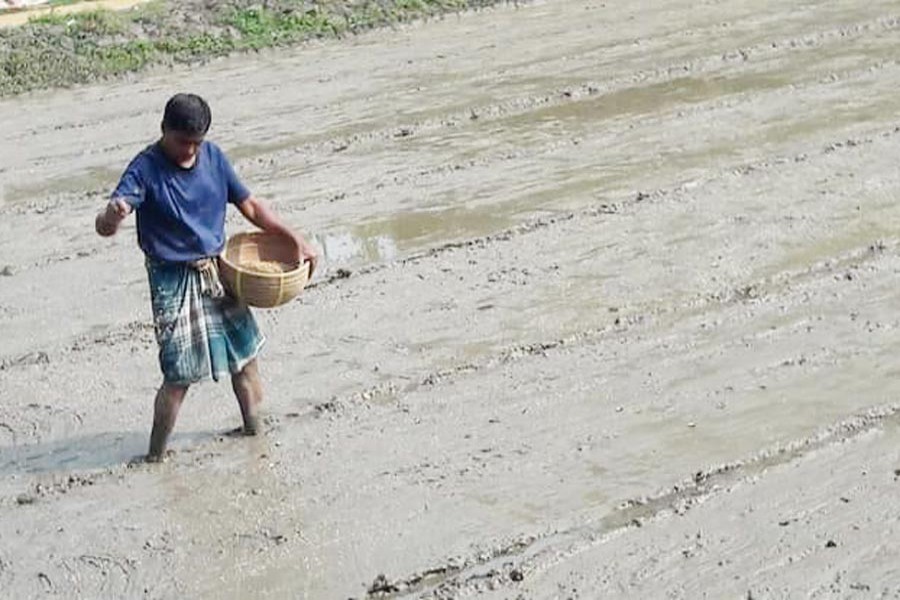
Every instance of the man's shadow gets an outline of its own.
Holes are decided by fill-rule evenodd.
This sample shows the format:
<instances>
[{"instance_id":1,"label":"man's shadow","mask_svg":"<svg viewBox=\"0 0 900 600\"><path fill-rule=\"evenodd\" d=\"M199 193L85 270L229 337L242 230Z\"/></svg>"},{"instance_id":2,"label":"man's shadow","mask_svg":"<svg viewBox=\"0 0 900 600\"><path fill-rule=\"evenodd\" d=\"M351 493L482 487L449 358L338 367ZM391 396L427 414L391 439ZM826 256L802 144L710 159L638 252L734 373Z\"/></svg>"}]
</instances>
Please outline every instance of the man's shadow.
<instances>
[{"instance_id":1,"label":"man's shadow","mask_svg":"<svg viewBox=\"0 0 900 600\"><path fill-rule=\"evenodd\" d=\"M125 465L144 456L147 452L148 436L146 432L131 431L133 432L108 432L92 435L57 440L50 442L9 446L0 448L0 477L17 474L35 475L62 472L100 470ZM171 442L174 447L196 445L215 436L213 432L190 432L172 435Z\"/></svg>"}]
</instances>

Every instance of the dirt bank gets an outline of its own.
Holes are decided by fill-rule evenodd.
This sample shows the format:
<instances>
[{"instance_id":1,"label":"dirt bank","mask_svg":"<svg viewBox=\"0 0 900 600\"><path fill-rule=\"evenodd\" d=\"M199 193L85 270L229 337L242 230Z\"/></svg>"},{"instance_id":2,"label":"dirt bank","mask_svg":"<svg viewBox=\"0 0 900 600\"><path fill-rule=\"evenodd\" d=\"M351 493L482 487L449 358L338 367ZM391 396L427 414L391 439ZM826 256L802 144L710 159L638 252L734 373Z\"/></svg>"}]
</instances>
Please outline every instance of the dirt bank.
<instances>
[{"instance_id":1,"label":"dirt bank","mask_svg":"<svg viewBox=\"0 0 900 600\"><path fill-rule=\"evenodd\" d=\"M174 65L197 65L232 54L254 52L277 47L291 47L314 39L342 37L373 29L494 5L501 0L273 0L261 4L253 0L233 0L214 2L203 0L154 0L146 3L129 0L110 0L103 2L71 3L40 10L0 15L0 97L41 89L62 87L115 78L156 67L163 68Z\"/></svg>"},{"instance_id":2,"label":"dirt bank","mask_svg":"<svg viewBox=\"0 0 900 600\"><path fill-rule=\"evenodd\" d=\"M64 3L40 2L35 3L26 10L0 11L0 27L10 27L26 25L30 21L40 18L50 16L57 17L67 15L75 15L80 13L101 10L122 10L131 8L143 3L148 0L88 0L88 1Z\"/></svg>"},{"instance_id":3,"label":"dirt bank","mask_svg":"<svg viewBox=\"0 0 900 600\"><path fill-rule=\"evenodd\" d=\"M898 409L896 280L900 131L895 43L900 21L895 2L597 2L574 0L503 9L193 69L0 103L0 215L0 587L13 597L284 598L410 597L585 598L895 598L900 596L897 532ZM220 438L239 416L225 386L193 389L178 426L175 460L157 468L126 466L145 446L157 376L145 276L131 227L111 242L93 236L91 218L125 161L155 134L161 105L172 90L186 87L210 97L216 119L214 133L253 188L324 247L328 261L318 283L291 306L259 315L266 330L267 436L247 442Z\"/></svg>"}]
</instances>

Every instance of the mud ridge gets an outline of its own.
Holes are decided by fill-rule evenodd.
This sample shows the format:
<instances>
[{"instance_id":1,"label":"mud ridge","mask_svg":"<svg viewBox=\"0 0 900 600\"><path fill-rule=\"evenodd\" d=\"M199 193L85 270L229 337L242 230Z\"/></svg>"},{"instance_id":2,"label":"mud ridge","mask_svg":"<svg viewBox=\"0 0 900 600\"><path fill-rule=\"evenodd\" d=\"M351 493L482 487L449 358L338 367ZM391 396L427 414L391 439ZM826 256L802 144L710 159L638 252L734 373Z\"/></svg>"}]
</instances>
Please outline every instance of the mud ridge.
<instances>
[{"instance_id":1,"label":"mud ridge","mask_svg":"<svg viewBox=\"0 0 900 600\"><path fill-rule=\"evenodd\" d=\"M373 597L400 597L410 593L420 593L420 597L436 600L450 600L466 595L513 585L533 573L609 541L616 536L654 521L684 514L713 495L729 493L744 481L765 476L768 470L794 462L828 446L849 442L889 422L900 421L900 403L875 407L833 424L808 437L777 445L744 459L699 470L671 488L652 494L622 501L614 511L592 523L540 536L532 536L529 543L499 548L493 560L485 561L469 560L462 563L473 565L455 570L430 589L413 589L406 591L405 582L416 577L398 579L390 587L395 591Z\"/></svg>"},{"instance_id":2,"label":"mud ridge","mask_svg":"<svg viewBox=\"0 0 900 600\"><path fill-rule=\"evenodd\" d=\"M492 562L498 559L513 556L523 551L541 538L531 535L521 537L510 542L499 544L491 548L475 552L472 556L452 558L448 559L445 564L427 569L396 580L390 580L383 574L376 577L368 588L365 598L370 599L380 598L384 599L396 597L403 595L419 593L434 585L440 585L442 581L461 573Z\"/></svg>"}]
</instances>

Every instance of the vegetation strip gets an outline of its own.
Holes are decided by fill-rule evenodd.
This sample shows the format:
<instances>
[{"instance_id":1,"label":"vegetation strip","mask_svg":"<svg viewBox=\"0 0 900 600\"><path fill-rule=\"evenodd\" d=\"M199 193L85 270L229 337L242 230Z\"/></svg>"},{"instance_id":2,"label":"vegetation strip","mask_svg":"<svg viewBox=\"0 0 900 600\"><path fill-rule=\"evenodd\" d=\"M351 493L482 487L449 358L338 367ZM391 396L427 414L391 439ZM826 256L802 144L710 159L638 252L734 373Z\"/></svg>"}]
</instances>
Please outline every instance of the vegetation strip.
<instances>
[{"instance_id":1,"label":"vegetation strip","mask_svg":"<svg viewBox=\"0 0 900 600\"><path fill-rule=\"evenodd\" d=\"M97 10L68 14L48 14L36 17L24 25L0 30L0 96L9 96L33 90L76 85L137 72L152 66L201 63L212 58L267 48L292 46L315 38L336 38L372 29L498 4L505 0L272 0L262 3L245 0L231 0L212 3L201 0L155 0L123 11Z\"/></svg>"}]
</instances>

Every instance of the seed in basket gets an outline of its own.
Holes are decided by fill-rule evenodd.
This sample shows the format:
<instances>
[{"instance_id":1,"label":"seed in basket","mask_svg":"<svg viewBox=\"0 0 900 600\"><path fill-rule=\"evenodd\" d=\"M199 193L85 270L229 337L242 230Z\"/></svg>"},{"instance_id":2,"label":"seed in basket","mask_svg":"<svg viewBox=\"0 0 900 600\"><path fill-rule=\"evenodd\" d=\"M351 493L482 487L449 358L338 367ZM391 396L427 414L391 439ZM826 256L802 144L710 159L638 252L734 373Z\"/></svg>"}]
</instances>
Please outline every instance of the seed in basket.
<instances>
[{"instance_id":1,"label":"seed in basket","mask_svg":"<svg viewBox=\"0 0 900 600\"><path fill-rule=\"evenodd\" d=\"M283 273L292 270L292 266L276 261L248 260L248 261L240 263L240 266L251 272L262 274L274 274Z\"/></svg>"}]
</instances>

